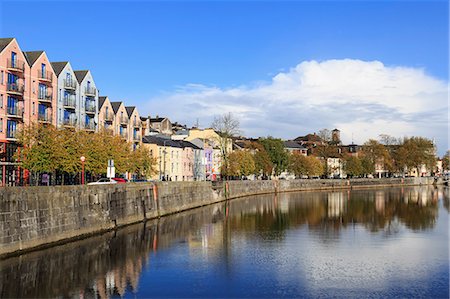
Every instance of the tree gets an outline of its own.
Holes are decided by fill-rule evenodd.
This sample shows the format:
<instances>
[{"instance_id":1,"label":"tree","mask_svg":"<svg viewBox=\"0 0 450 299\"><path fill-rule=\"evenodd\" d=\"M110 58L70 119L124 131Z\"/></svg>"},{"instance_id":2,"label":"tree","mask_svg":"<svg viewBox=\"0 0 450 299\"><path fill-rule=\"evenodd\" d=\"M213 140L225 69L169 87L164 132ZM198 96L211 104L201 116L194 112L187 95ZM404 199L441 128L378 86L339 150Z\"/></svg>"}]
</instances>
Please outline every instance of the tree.
<instances>
[{"instance_id":1,"label":"tree","mask_svg":"<svg viewBox=\"0 0 450 299\"><path fill-rule=\"evenodd\" d=\"M222 164L225 169L228 168L228 154L231 150L232 139L231 138L238 135L240 131L239 128L240 124L238 119L236 119L231 113L227 113L220 116L216 116L212 122L211 127L218 133L219 137L217 141L219 145L220 151L221 149Z\"/></svg>"},{"instance_id":2,"label":"tree","mask_svg":"<svg viewBox=\"0 0 450 299\"><path fill-rule=\"evenodd\" d=\"M357 157L353 156L347 156L344 161L344 165L343 166L344 170L349 177L357 176L361 176L362 175L364 170L362 164L361 160Z\"/></svg>"},{"instance_id":3,"label":"tree","mask_svg":"<svg viewBox=\"0 0 450 299\"><path fill-rule=\"evenodd\" d=\"M379 142L373 139L369 139L368 141L363 144L362 149L363 156L362 161L365 174L375 173L375 166L378 164L382 165L383 169L391 171L393 170L393 163L391 155L385 146Z\"/></svg>"},{"instance_id":4,"label":"tree","mask_svg":"<svg viewBox=\"0 0 450 299\"><path fill-rule=\"evenodd\" d=\"M238 150L240 151L235 151L229 154L228 160L229 162L227 168L223 168L227 176L247 176L255 172L255 163L252 155L250 152L243 150Z\"/></svg>"},{"instance_id":5,"label":"tree","mask_svg":"<svg viewBox=\"0 0 450 299\"><path fill-rule=\"evenodd\" d=\"M284 144L282 140L271 137L266 137L268 138L263 138L259 139L259 141L267 152L274 166L274 171L276 175L280 175L283 171L287 169L289 156L287 152L284 147Z\"/></svg>"},{"instance_id":6,"label":"tree","mask_svg":"<svg viewBox=\"0 0 450 299\"><path fill-rule=\"evenodd\" d=\"M395 153L395 159L398 165L403 168L407 167L408 169L412 169L416 168L419 176L420 174L420 170L423 164L429 169L433 171L436 165L435 149L434 145L432 141L426 138L422 137L412 137L408 138L404 138L403 143L400 145Z\"/></svg>"},{"instance_id":7,"label":"tree","mask_svg":"<svg viewBox=\"0 0 450 299\"><path fill-rule=\"evenodd\" d=\"M325 128L319 131L317 135L321 138L324 143L328 143L331 142L332 138L332 134L330 130Z\"/></svg>"},{"instance_id":8,"label":"tree","mask_svg":"<svg viewBox=\"0 0 450 299\"><path fill-rule=\"evenodd\" d=\"M255 164L255 175L259 175L261 174L264 176L269 176L272 174L273 168L274 167L269 155L268 154L264 147L261 143L254 141L247 141L246 140L244 148L248 150L253 153L253 157Z\"/></svg>"},{"instance_id":9,"label":"tree","mask_svg":"<svg viewBox=\"0 0 450 299\"><path fill-rule=\"evenodd\" d=\"M306 175L309 177L318 176L322 174L324 170L323 164L318 158L311 156L305 156L299 153L294 153L289 156L289 165L288 169L297 176L302 176Z\"/></svg>"},{"instance_id":10,"label":"tree","mask_svg":"<svg viewBox=\"0 0 450 299\"><path fill-rule=\"evenodd\" d=\"M442 158L442 164L443 170L450 170L450 150L448 150L444 155Z\"/></svg>"}]
</instances>

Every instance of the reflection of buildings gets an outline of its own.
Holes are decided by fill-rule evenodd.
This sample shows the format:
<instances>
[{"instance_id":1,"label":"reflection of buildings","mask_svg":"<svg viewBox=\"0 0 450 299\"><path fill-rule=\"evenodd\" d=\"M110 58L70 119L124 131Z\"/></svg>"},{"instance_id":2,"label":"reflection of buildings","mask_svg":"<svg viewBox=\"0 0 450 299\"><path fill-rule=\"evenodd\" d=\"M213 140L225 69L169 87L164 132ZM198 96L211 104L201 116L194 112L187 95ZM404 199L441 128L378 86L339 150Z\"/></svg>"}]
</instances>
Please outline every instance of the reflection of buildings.
<instances>
[{"instance_id":1,"label":"reflection of buildings","mask_svg":"<svg viewBox=\"0 0 450 299\"><path fill-rule=\"evenodd\" d=\"M328 213L327 213L329 218L336 218L340 216L344 213L346 199L344 197L344 193L342 192L331 192L333 193L328 193L327 208Z\"/></svg>"},{"instance_id":2,"label":"reflection of buildings","mask_svg":"<svg viewBox=\"0 0 450 299\"><path fill-rule=\"evenodd\" d=\"M376 191L375 194L375 199L376 211L379 213L383 214L385 210L385 195L384 191Z\"/></svg>"}]
</instances>

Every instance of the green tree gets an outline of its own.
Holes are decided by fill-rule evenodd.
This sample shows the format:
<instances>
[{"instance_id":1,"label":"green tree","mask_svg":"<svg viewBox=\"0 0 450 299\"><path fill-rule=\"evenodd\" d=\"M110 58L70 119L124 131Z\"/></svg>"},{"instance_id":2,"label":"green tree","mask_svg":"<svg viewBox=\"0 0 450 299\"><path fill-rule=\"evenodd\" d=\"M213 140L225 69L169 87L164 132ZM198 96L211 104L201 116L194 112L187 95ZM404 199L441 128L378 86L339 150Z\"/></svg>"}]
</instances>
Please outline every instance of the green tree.
<instances>
[{"instance_id":1,"label":"green tree","mask_svg":"<svg viewBox=\"0 0 450 299\"><path fill-rule=\"evenodd\" d=\"M448 150L444 155L442 158L442 165L444 170L450 170L450 150Z\"/></svg>"},{"instance_id":2,"label":"green tree","mask_svg":"<svg viewBox=\"0 0 450 299\"><path fill-rule=\"evenodd\" d=\"M259 141L267 152L274 166L275 175L280 175L283 171L287 169L289 158L288 154L284 147L284 144L282 140L271 137L266 137L268 138L263 138L259 139Z\"/></svg>"},{"instance_id":3,"label":"green tree","mask_svg":"<svg viewBox=\"0 0 450 299\"><path fill-rule=\"evenodd\" d=\"M410 170L416 168L418 172L420 171L422 164L432 171L435 169L436 163L435 149L434 145L432 141L426 138L422 137L411 137L409 138L405 138L395 153L395 159L398 165L402 168L406 167Z\"/></svg>"},{"instance_id":4,"label":"green tree","mask_svg":"<svg viewBox=\"0 0 450 299\"><path fill-rule=\"evenodd\" d=\"M362 161L365 174L369 174L374 173L376 164L381 164L384 169L391 171L393 170L393 163L391 155L386 146L377 141L373 139L369 139L368 141L363 144L362 149L363 156Z\"/></svg>"},{"instance_id":5,"label":"green tree","mask_svg":"<svg viewBox=\"0 0 450 299\"><path fill-rule=\"evenodd\" d=\"M348 156L344 159L344 163L343 168L346 173L348 177L360 176L363 174L364 170L362 164L361 159L355 156Z\"/></svg>"},{"instance_id":6,"label":"green tree","mask_svg":"<svg viewBox=\"0 0 450 299\"><path fill-rule=\"evenodd\" d=\"M254 141L249 141L245 143L245 148L249 150L251 152L253 152L253 157L255 164L255 175L259 175L262 174L265 176L270 176L272 173L273 167L274 167L269 155L268 154L264 147L261 143Z\"/></svg>"}]
</instances>

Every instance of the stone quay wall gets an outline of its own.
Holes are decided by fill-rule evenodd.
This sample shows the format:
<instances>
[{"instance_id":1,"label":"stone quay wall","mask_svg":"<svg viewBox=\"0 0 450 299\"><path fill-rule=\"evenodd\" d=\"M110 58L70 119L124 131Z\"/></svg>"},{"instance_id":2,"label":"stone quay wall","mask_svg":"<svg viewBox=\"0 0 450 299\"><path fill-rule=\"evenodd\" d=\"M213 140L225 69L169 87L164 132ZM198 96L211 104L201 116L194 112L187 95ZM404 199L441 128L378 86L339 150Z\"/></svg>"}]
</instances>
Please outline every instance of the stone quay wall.
<instances>
[{"instance_id":1,"label":"stone quay wall","mask_svg":"<svg viewBox=\"0 0 450 299\"><path fill-rule=\"evenodd\" d=\"M413 185L429 185L436 182L433 178L402 178L397 179L365 179L343 180L292 180L208 182L178 182L136 183L84 186L7 187L0 189L0 258L61 243L112 230L122 226L163 216L230 199L246 196L271 193L316 190L327 190L351 188L364 188L380 186Z\"/></svg>"}]
</instances>

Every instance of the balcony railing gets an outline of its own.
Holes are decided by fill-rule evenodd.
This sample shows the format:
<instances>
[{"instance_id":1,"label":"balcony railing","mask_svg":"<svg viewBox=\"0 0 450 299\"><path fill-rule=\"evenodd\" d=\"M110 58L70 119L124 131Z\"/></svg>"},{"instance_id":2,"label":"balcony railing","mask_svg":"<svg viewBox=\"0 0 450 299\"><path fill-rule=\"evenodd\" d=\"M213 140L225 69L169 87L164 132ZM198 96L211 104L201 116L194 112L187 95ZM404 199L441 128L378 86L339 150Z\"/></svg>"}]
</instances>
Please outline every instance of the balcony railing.
<instances>
[{"instance_id":1,"label":"balcony railing","mask_svg":"<svg viewBox=\"0 0 450 299\"><path fill-rule=\"evenodd\" d=\"M19 83L8 83L7 86L7 92L13 94L19 95L23 95L24 91L24 85Z\"/></svg>"},{"instance_id":2,"label":"balcony railing","mask_svg":"<svg viewBox=\"0 0 450 299\"><path fill-rule=\"evenodd\" d=\"M105 111L104 117L106 122L112 122L113 120L113 113L106 113Z\"/></svg>"},{"instance_id":3,"label":"balcony railing","mask_svg":"<svg viewBox=\"0 0 450 299\"><path fill-rule=\"evenodd\" d=\"M86 87L85 91L85 95L87 96L91 96L95 97L96 95L96 88L94 87Z\"/></svg>"},{"instance_id":4,"label":"balcony railing","mask_svg":"<svg viewBox=\"0 0 450 299\"><path fill-rule=\"evenodd\" d=\"M75 127L77 123L76 119L65 118L67 119L63 119L63 125L66 126L71 127Z\"/></svg>"},{"instance_id":5,"label":"balcony railing","mask_svg":"<svg viewBox=\"0 0 450 299\"><path fill-rule=\"evenodd\" d=\"M133 134L133 141L141 141L140 135L139 134L135 134L134 136Z\"/></svg>"},{"instance_id":6,"label":"balcony railing","mask_svg":"<svg viewBox=\"0 0 450 299\"><path fill-rule=\"evenodd\" d=\"M84 123L83 129L84 128L85 130L89 130L94 131L95 129L95 124L92 122L87 122L89 123Z\"/></svg>"},{"instance_id":7,"label":"balcony railing","mask_svg":"<svg viewBox=\"0 0 450 299\"><path fill-rule=\"evenodd\" d=\"M76 107L76 101L75 97L72 97L68 96L70 97L64 98L64 108L73 109L77 108Z\"/></svg>"},{"instance_id":8,"label":"balcony railing","mask_svg":"<svg viewBox=\"0 0 450 299\"><path fill-rule=\"evenodd\" d=\"M95 113L96 111L96 106L91 104L85 104L85 112L88 113Z\"/></svg>"},{"instance_id":9,"label":"balcony railing","mask_svg":"<svg viewBox=\"0 0 450 299\"><path fill-rule=\"evenodd\" d=\"M120 120L120 124L125 126L128 125L128 120L129 122L128 118L124 117L120 117L119 122Z\"/></svg>"},{"instance_id":10,"label":"balcony railing","mask_svg":"<svg viewBox=\"0 0 450 299\"><path fill-rule=\"evenodd\" d=\"M38 119L40 122L51 123L52 121L52 116L51 114L43 113L45 114L39 113L38 115Z\"/></svg>"},{"instance_id":11,"label":"balcony railing","mask_svg":"<svg viewBox=\"0 0 450 299\"><path fill-rule=\"evenodd\" d=\"M7 59L7 66L8 70L16 72L24 72L25 66L25 62L21 60L16 59L12 60L13 59Z\"/></svg>"},{"instance_id":12,"label":"balcony railing","mask_svg":"<svg viewBox=\"0 0 450 299\"><path fill-rule=\"evenodd\" d=\"M6 136L6 138L11 139L16 139L18 134L16 133L19 131L15 130L8 130Z\"/></svg>"},{"instance_id":13,"label":"balcony railing","mask_svg":"<svg viewBox=\"0 0 450 299\"><path fill-rule=\"evenodd\" d=\"M128 139L128 135L127 132L122 132L119 134L121 138L126 139Z\"/></svg>"},{"instance_id":14,"label":"balcony railing","mask_svg":"<svg viewBox=\"0 0 450 299\"><path fill-rule=\"evenodd\" d=\"M7 108L7 113L8 117L21 118L23 118L24 111L23 108L15 106L10 106L8 107Z\"/></svg>"},{"instance_id":15,"label":"balcony railing","mask_svg":"<svg viewBox=\"0 0 450 299\"><path fill-rule=\"evenodd\" d=\"M39 80L47 82L52 82L53 76L53 74L51 72L47 71L43 72L40 70L38 70L38 76Z\"/></svg>"},{"instance_id":16,"label":"balcony railing","mask_svg":"<svg viewBox=\"0 0 450 299\"><path fill-rule=\"evenodd\" d=\"M38 93L38 97L39 101L43 102L47 102L51 103L52 101L52 92L50 91L46 91L48 92L40 92Z\"/></svg>"},{"instance_id":17,"label":"balcony railing","mask_svg":"<svg viewBox=\"0 0 450 299\"><path fill-rule=\"evenodd\" d=\"M67 89L71 90L75 90L77 86L77 84L76 80L71 79L71 80L64 79L64 88Z\"/></svg>"},{"instance_id":18,"label":"balcony railing","mask_svg":"<svg viewBox=\"0 0 450 299\"><path fill-rule=\"evenodd\" d=\"M141 126L141 122L136 120L134 121L133 122L133 127L138 128Z\"/></svg>"}]
</instances>

